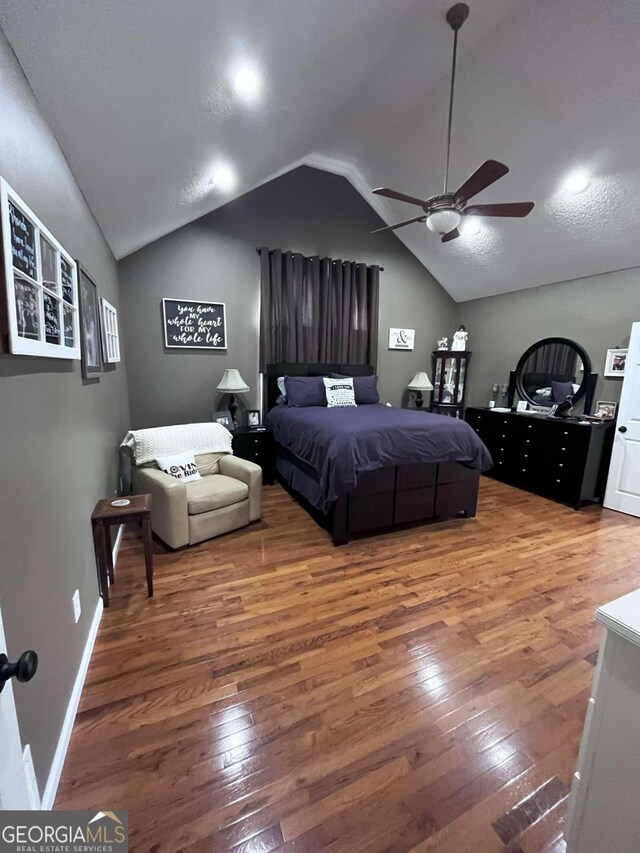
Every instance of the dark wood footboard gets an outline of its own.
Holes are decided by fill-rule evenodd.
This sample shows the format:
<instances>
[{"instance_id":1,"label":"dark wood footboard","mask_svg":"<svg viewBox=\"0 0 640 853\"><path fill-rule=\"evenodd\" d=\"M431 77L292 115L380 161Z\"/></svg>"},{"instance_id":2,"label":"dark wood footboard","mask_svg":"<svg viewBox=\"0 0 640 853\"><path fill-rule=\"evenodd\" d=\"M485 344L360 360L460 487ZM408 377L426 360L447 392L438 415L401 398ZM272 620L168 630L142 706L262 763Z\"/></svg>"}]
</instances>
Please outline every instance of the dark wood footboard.
<instances>
[{"instance_id":1,"label":"dark wood footboard","mask_svg":"<svg viewBox=\"0 0 640 853\"><path fill-rule=\"evenodd\" d=\"M335 545L343 545L355 536L374 533L413 523L432 523L455 518L476 516L479 479L479 472L455 462L415 463L382 468L359 475L356 487L335 502L326 516L314 509L282 477L278 478L320 524L328 529ZM294 465L308 476L311 469L282 448L282 453L290 465Z\"/></svg>"},{"instance_id":2,"label":"dark wood footboard","mask_svg":"<svg viewBox=\"0 0 640 853\"><path fill-rule=\"evenodd\" d=\"M356 488L335 502L331 514L330 529L334 545L345 544L353 536L376 532L411 523L432 523L460 517L468 518L476 515L479 480L479 472L455 462L439 463L418 463L389 467L360 475Z\"/></svg>"}]
</instances>

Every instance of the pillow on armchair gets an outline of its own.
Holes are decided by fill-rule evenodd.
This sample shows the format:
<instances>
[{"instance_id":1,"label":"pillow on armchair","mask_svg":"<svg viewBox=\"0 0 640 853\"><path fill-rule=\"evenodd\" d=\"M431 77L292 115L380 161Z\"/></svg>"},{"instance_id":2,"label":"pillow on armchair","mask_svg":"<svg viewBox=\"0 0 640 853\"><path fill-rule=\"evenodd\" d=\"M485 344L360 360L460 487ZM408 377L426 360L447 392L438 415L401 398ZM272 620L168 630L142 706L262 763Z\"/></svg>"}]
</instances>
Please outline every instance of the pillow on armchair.
<instances>
[{"instance_id":1,"label":"pillow on armchair","mask_svg":"<svg viewBox=\"0 0 640 853\"><path fill-rule=\"evenodd\" d=\"M193 452L184 452L186 453L175 454L170 456L156 457L156 462L159 468L171 476L183 482L189 482L201 479L201 476L198 470Z\"/></svg>"}]
</instances>

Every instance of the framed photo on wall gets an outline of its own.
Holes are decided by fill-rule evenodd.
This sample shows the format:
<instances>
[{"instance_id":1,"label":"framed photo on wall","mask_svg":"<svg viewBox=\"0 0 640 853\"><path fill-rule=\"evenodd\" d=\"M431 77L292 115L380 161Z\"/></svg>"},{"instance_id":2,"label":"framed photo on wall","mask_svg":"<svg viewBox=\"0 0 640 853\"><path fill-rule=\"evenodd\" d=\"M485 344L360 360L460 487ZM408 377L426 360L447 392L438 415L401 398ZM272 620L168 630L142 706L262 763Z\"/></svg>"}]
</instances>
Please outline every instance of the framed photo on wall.
<instances>
[{"instance_id":1,"label":"framed photo on wall","mask_svg":"<svg viewBox=\"0 0 640 853\"><path fill-rule=\"evenodd\" d=\"M415 329L397 328L389 328L389 340L388 349L407 350L411 351L414 349L415 339Z\"/></svg>"},{"instance_id":2,"label":"framed photo on wall","mask_svg":"<svg viewBox=\"0 0 640 853\"><path fill-rule=\"evenodd\" d=\"M9 350L14 354L69 359L81 359L77 269L72 258L33 212L4 179L0 178L0 221L4 264L3 269L6 297Z\"/></svg>"},{"instance_id":3,"label":"framed photo on wall","mask_svg":"<svg viewBox=\"0 0 640 853\"><path fill-rule=\"evenodd\" d=\"M113 305L103 298L100 298L101 327L102 349L103 361L106 363L116 363L120 361L119 331L118 326L117 311Z\"/></svg>"},{"instance_id":4,"label":"framed photo on wall","mask_svg":"<svg viewBox=\"0 0 640 853\"><path fill-rule=\"evenodd\" d=\"M607 350L604 374L605 377L624 377L625 373L628 349L615 348Z\"/></svg>"},{"instance_id":5,"label":"framed photo on wall","mask_svg":"<svg viewBox=\"0 0 640 853\"><path fill-rule=\"evenodd\" d=\"M102 369L100 327L99 303L96 284L78 260L77 263L80 313L80 336L82 363L82 374L85 379L94 379L99 380Z\"/></svg>"}]
</instances>

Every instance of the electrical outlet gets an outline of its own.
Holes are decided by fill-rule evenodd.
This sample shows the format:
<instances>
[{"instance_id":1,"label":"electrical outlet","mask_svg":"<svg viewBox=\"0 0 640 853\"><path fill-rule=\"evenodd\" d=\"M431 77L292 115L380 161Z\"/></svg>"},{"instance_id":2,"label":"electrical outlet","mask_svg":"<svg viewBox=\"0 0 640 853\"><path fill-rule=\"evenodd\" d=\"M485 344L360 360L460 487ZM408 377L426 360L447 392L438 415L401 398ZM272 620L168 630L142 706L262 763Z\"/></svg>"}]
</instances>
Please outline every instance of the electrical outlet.
<instances>
[{"instance_id":1,"label":"electrical outlet","mask_svg":"<svg viewBox=\"0 0 640 853\"><path fill-rule=\"evenodd\" d=\"M80 618L81 612L81 607L79 590L75 590L72 600L73 602L74 616L76 624L77 624Z\"/></svg>"},{"instance_id":2,"label":"electrical outlet","mask_svg":"<svg viewBox=\"0 0 640 853\"><path fill-rule=\"evenodd\" d=\"M23 759L27 788L31 810L40 810L41 806L40 797L29 743L24 747L23 754Z\"/></svg>"}]
</instances>

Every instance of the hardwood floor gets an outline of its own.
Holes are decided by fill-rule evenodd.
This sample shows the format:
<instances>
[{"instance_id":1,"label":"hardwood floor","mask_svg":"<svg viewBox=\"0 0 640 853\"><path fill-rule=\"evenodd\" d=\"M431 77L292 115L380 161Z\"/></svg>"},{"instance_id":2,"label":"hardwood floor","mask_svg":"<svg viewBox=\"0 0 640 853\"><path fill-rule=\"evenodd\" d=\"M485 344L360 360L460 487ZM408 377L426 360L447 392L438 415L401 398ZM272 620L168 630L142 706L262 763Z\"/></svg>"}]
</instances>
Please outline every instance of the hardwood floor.
<instances>
[{"instance_id":1,"label":"hardwood floor","mask_svg":"<svg viewBox=\"0 0 640 853\"><path fill-rule=\"evenodd\" d=\"M147 600L141 542L131 533L123 541L109 610L104 614L56 804L57 808L129 809L131 850L253 853L270 851L534 853L563 850L563 819L593 671L599 634L592 615L596 606L639 586L640 521L594 507L579 512L483 478L477 519L399 531L334 548L328 537L279 486L266 488L262 523L175 554L156 549L155 599Z\"/></svg>"}]
</instances>

